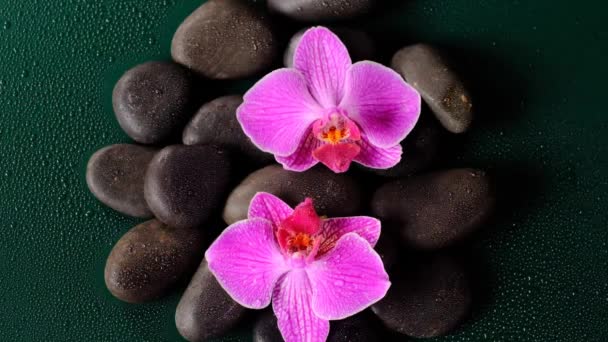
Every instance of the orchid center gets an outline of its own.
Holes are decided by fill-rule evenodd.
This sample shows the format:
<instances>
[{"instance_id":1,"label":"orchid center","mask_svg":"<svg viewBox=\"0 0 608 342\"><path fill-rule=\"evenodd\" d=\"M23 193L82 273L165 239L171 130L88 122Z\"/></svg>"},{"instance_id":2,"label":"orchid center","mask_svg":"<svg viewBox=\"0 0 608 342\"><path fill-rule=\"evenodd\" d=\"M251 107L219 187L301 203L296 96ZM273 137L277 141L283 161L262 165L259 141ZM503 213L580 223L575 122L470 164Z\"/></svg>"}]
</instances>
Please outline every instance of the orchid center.
<instances>
[{"instance_id":1,"label":"orchid center","mask_svg":"<svg viewBox=\"0 0 608 342\"><path fill-rule=\"evenodd\" d=\"M306 200L295 208L293 213L282 221L279 226L276 233L278 242L283 252L288 255L298 254L302 253L313 257L320 243L320 236L316 235L320 231L321 225L321 219L317 214L315 210L311 199L307 198Z\"/></svg>"},{"instance_id":2,"label":"orchid center","mask_svg":"<svg viewBox=\"0 0 608 342\"><path fill-rule=\"evenodd\" d=\"M358 143L361 138L360 130L356 123L351 120L344 114L339 111L334 111L325 119L317 121L313 126L313 134L318 140L322 142L322 145L315 149L312 154L314 158L318 160L337 173L346 171L349 167L352 160L358 156L361 150Z\"/></svg>"}]
</instances>

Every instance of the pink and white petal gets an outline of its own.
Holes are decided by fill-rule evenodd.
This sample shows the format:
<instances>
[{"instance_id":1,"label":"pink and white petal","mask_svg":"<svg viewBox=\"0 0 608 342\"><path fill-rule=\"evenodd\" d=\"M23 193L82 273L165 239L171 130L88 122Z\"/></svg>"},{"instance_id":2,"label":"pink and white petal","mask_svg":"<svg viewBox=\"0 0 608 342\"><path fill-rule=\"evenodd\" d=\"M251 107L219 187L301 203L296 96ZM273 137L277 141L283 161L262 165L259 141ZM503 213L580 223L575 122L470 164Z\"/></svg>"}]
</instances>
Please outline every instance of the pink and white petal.
<instances>
[{"instance_id":1,"label":"pink and white petal","mask_svg":"<svg viewBox=\"0 0 608 342\"><path fill-rule=\"evenodd\" d=\"M390 286L390 282L380 257L366 240L355 233L348 233L338 240L337 244L329 253L317 260L307 267L307 272L313 288L312 304L313 310L319 318L330 320L344 319L361 311L383 298L386 294Z\"/></svg>"},{"instance_id":2,"label":"pink and white petal","mask_svg":"<svg viewBox=\"0 0 608 342\"><path fill-rule=\"evenodd\" d=\"M308 84L311 93L321 106L327 109L335 108L340 102L343 96L346 76L347 71L352 64L347 48L335 34L326 28L322 27L316 27L310 29L304 33L296 49L294 56L294 68L303 73Z\"/></svg>"},{"instance_id":3,"label":"pink and white petal","mask_svg":"<svg viewBox=\"0 0 608 342\"><path fill-rule=\"evenodd\" d=\"M316 139L312 133L312 128L306 134L296 151L292 155L285 157L276 156L275 159L287 170L300 172L308 170L317 164L318 160L313 157L313 151L319 147L322 143L317 139Z\"/></svg>"},{"instance_id":4,"label":"pink and white petal","mask_svg":"<svg viewBox=\"0 0 608 342\"><path fill-rule=\"evenodd\" d=\"M293 209L279 198L269 193L263 192L258 192L251 200L248 212L248 219L261 218L270 221L273 225L273 229L276 229L283 220L293 213Z\"/></svg>"},{"instance_id":5,"label":"pink and white petal","mask_svg":"<svg viewBox=\"0 0 608 342\"><path fill-rule=\"evenodd\" d=\"M245 307L253 309L260 309L268 306L271 300L273 290L280 276L288 271L288 266L276 243L271 222L264 219L251 219L237 222L226 228L218 238L214 241L205 254L210 270L215 276L219 283L234 300Z\"/></svg>"},{"instance_id":6,"label":"pink and white petal","mask_svg":"<svg viewBox=\"0 0 608 342\"><path fill-rule=\"evenodd\" d=\"M318 318L314 313L311 307L312 295L312 290L310 282L305 269L294 269L281 278L274 290L272 302L273 302L273 309L278 322L278 326L283 338L287 342L325 342L329 332L329 321Z\"/></svg>"},{"instance_id":7,"label":"pink and white petal","mask_svg":"<svg viewBox=\"0 0 608 342\"><path fill-rule=\"evenodd\" d=\"M397 165L400 161L403 153L401 144L398 144L389 148L383 148L374 146L364 137L360 142L361 151L354 159L354 161L367 167L378 169L387 169Z\"/></svg>"},{"instance_id":8,"label":"pink and white petal","mask_svg":"<svg viewBox=\"0 0 608 342\"><path fill-rule=\"evenodd\" d=\"M405 82L401 76L391 69L375 62L363 61L354 64L347 73L344 97L339 107L347 111L349 117L359 124L362 131L374 146L388 148L395 146L407 136L413 128L418 120L421 108L421 100L420 95L415 89Z\"/></svg>"},{"instance_id":9,"label":"pink and white petal","mask_svg":"<svg viewBox=\"0 0 608 342\"><path fill-rule=\"evenodd\" d=\"M317 256L320 256L325 254L335 247L336 244L343 235L350 233L355 233L364 239L373 247L375 246L379 238L381 231L381 221L375 218L364 216L360 216L354 217L333 218L327 219L322 222L322 233L324 238L320 246Z\"/></svg>"},{"instance_id":10,"label":"pink and white petal","mask_svg":"<svg viewBox=\"0 0 608 342\"><path fill-rule=\"evenodd\" d=\"M257 147L264 151L283 156L288 156L295 152L299 145L302 138L314 121L322 117L323 111L308 90L306 81L303 75L294 69L279 69L268 74L252 87L244 96L244 102L237 110L237 118L245 133Z\"/></svg>"}]
</instances>

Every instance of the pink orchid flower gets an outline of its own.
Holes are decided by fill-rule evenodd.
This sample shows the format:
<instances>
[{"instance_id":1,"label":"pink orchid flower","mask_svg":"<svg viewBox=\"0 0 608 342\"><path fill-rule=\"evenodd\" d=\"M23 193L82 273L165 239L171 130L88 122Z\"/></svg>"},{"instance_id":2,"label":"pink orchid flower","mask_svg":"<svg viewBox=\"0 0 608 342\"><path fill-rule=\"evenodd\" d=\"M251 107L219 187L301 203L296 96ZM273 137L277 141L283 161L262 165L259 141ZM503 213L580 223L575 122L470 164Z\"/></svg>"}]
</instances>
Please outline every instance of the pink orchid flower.
<instances>
[{"instance_id":1,"label":"pink orchid flower","mask_svg":"<svg viewBox=\"0 0 608 342\"><path fill-rule=\"evenodd\" d=\"M295 51L293 68L278 69L265 76L245 94L243 104L237 109L237 117L245 133L259 149L274 154L277 161L290 171L304 171L321 162L337 173L347 171L352 161L371 168L389 169L400 161L402 153L401 142L415 126L420 113L421 99L419 93L404 81L401 76L389 68L374 62L366 61L353 64L346 48L335 34L322 26L306 31Z\"/></svg>"},{"instance_id":2,"label":"pink orchid flower","mask_svg":"<svg viewBox=\"0 0 608 342\"><path fill-rule=\"evenodd\" d=\"M391 284L380 257L373 249L380 235L380 222L372 217L320 218L316 213L310 198L293 209L272 194L258 193L252 200L249 208L248 219L235 223L227 228L207 250L205 256L211 271L228 294L237 302L247 308L260 309L267 307L272 300L273 307L283 339L288 342L312 342L325 341L329 331L329 320L343 319L361 311L384 297Z\"/></svg>"}]
</instances>

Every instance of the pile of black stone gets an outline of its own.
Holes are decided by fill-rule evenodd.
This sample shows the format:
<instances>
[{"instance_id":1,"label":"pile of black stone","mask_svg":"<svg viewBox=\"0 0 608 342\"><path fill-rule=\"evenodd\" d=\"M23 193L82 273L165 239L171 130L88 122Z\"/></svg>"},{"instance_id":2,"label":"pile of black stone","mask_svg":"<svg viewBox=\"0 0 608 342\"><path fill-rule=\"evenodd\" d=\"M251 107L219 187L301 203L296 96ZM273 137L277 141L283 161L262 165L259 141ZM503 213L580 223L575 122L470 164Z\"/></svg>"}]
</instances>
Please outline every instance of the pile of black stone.
<instances>
[{"instance_id":1,"label":"pile of black stone","mask_svg":"<svg viewBox=\"0 0 608 342\"><path fill-rule=\"evenodd\" d=\"M435 167L447 135L466 132L472 122L472 103L466 88L437 49L424 44L405 47L394 55L391 66L420 92L427 105L416 128L404 142L404 159L392 169L379 171L357 169L345 174L335 174L320 166L299 174L283 170L270 155L257 150L241 130L234 113L243 100L239 95L222 96L207 103L197 110L197 83L201 76L207 80L234 79L256 76L272 67L278 58L280 46L288 45L284 57L287 67L302 31L296 33L289 44L282 44L269 14L246 0L210 0L192 13L177 30L172 43L173 62L148 62L127 71L117 84L113 94L114 111L121 127L137 143L113 145L99 150L90 158L86 177L90 190L101 202L126 215L152 219L133 228L118 241L107 261L104 277L108 288L117 299L132 303L152 301L170 293L183 280L193 277L177 308L176 323L179 331L188 341L200 341L227 333L246 316L246 310L233 301L221 288L209 271L203 257L206 247L226 225L245 218L250 199L259 191L273 193L293 206L311 196L319 213L330 217L368 214L381 218L384 231L377 248L394 283L387 296L369 310L343 321L332 323L329 341L370 341L383 339L385 330L416 337L434 337L453 331L469 314L472 304L471 276L462 260L448 252L453 245L460 245L476 230L486 224L495 204L495 196L490 177L483 171L471 169L443 169ZM270 11L301 21L340 19L366 13L375 0L300 1L269 0ZM353 29L332 27L348 47L354 60L374 59L374 41L366 33ZM281 341L274 315L268 310L255 319L254 341Z\"/></svg>"}]
</instances>

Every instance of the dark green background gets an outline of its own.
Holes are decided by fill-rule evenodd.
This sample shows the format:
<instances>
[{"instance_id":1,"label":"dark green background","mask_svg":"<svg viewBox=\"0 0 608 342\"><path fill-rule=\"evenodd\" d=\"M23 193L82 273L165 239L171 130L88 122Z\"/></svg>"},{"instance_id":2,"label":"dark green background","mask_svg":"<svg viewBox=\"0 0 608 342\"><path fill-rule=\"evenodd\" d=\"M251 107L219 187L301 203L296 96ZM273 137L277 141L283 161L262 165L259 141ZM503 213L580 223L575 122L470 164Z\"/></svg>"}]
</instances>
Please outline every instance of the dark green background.
<instances>
[{"instance_id":1,"label":"dark green background","mask_svg":"<svg viewBox=\"0 0 608 342\"><path fill-rule=\"evenodd\" d=\"M499 220L475 241L473 250L487 267L486 294L464 327L443 341L605 341L608 337L608 247L607 204L608 144L606 111L608 58L606 15L608 8L603 1L403 0L355 24L370 30L381 42L384 60L402 44L421 41L438 44L455 56L457 66L469 79L477 97L478 121L475 127L452 152L451 164L481 166L497 171L505 195ZM202 2L198 0L52 0L1 0L0 13L0 341L179 341L173 318L178 294L153 304L134 306L115 301L105 289L102 275L106 256L119 237L137 222L103 207L88 193L84 179L85 163L94 150L109 144L129 141L113 118L110 90L123 71L142 61L168 58L171 37L178 24Z\"/></svg>"}]
</instances>

